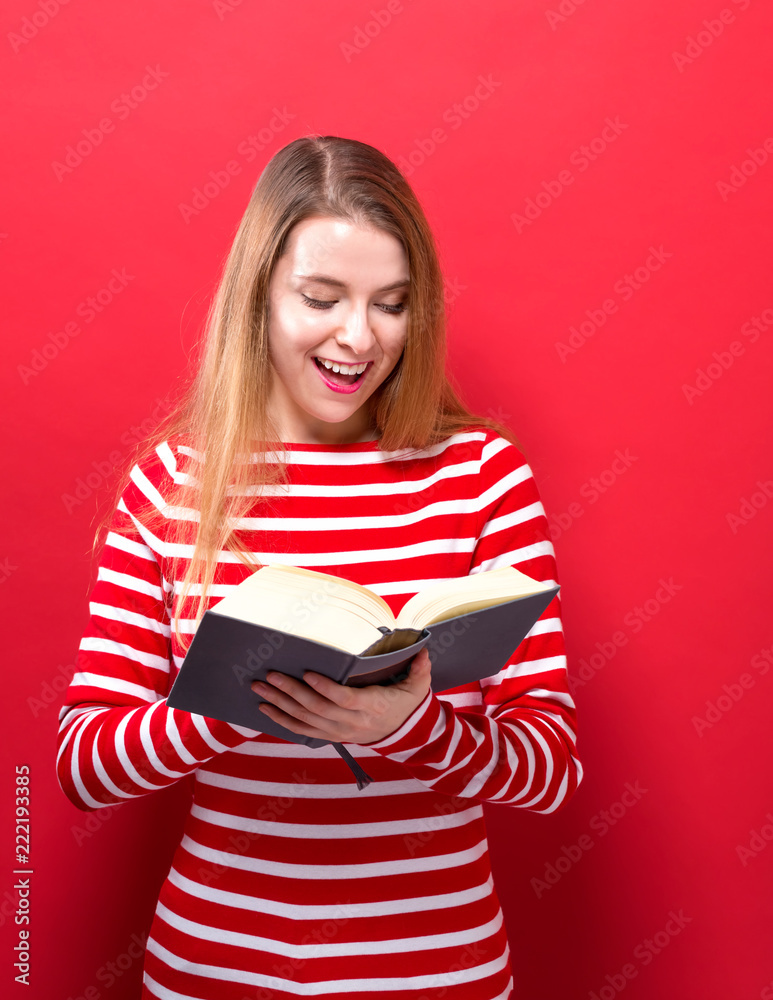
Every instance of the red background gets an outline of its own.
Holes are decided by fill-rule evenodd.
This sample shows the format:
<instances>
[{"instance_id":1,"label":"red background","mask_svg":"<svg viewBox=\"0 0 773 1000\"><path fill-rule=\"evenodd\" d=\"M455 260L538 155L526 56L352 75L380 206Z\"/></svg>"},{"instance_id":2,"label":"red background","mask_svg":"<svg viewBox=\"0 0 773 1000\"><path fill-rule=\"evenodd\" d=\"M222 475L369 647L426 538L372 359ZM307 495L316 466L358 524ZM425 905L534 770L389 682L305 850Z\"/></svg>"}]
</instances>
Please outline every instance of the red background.
<instances>
[{"instance_id":1,"label":"red background","mask_svg":"<svg viewBox=\"0 0 773 1000\"><path fill-rule=\"evenodd\" d=\"M261 169L278 148L309 131L357 138L383 149L408 174L436 232L448 281L451 368L472 408L505 420L522 440L554 527L570 665L576 688L584 782L572 802L555 817L486 806L496 882L505 911L520 999L699 997L708 1000L773 997L770 697L773 690L770 567L773 515L771 437L773 121L770 114L773 7L759 0L622 3L606 0L361 3L100 3L15 0L4 8L6 202L0 244L8 285L3 396L8 406L0 596L7 615L2 780L2 990L7 997L114 999L138 996L142 962L130 956L146 932L186 806L186 784L87 820L58 789L54 768L56 718L87 614L92 533L134 443L184 371L220 266ZM14 765L28 764L32 777L31 988L12 981ZM89 321L87 299L107 287L114 269L129 276ZM220 180L197 215L182 215L213 172ZM249 161L241 144L252 134L264 147ZM541 191L531 223L515 223ZM471 98L481 78L490 80L485 99ZM765 314L764 330L743 325ZM627 783L640 790L620 804Z\"/></svg>"}]
</instances>

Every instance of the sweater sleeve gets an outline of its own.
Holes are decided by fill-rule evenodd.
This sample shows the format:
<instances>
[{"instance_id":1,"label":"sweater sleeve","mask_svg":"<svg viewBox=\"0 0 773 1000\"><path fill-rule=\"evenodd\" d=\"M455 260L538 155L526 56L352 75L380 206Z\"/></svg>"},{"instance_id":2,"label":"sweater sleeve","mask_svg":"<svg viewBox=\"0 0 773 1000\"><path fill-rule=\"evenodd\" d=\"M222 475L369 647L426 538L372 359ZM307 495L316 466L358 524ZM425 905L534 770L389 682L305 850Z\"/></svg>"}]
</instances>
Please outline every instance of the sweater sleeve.
<instances>
[{"instance_id":1,"label":"sweater sleeve","mask_svg":"<svg viewBox=\"0 0 773 1000\"><path fill-rule=\"evenodd\" d=\"M576 752L576 709L569 690L559 596L555 596L499 674L438 696L431 692L398 730L368 747L404 765L413 776L436 791L464 799L503 803L541 813L552 813L566 803L582 780L582 767ZM479 501L483 523L473 551L471 574L510 565L536 580L558 583L554 552L545 515L531 469L517 447L492 434L482 449L480 475L483 488Z\"/></svg>"},{"instance_id":2,"label":"sweater sleeve","mask_svg":"<svg viewBox=\"0 0 773 1000\"><path fill-rule=\"evenodd\" d=\"M169 611L171 586L163 577L160 559L165 543L143 523L141 511L150 503L160 509L165 505L160 492L167 473L163 463L152 459L133 468L110 525L90 599L88 624L77 653L75 671L60 711L57 744L57 776L62 790L78 808L89 811L137 797L175 783L211 758L260 735L251 729L168 707L166 698L171 688L173 662Z\"/></svg>"}]
</instances>

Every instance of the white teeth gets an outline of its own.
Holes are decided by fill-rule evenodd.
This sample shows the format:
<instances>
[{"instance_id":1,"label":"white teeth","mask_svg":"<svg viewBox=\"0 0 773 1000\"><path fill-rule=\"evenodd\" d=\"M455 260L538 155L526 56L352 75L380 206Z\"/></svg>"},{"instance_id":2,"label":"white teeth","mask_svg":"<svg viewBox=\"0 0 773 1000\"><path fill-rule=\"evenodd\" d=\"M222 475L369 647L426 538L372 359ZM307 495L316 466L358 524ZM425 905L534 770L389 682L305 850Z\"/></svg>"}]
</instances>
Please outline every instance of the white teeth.
<instances>
[{"instance_id":1,"label":"white teeth","mask_svg":"<svg viewBox=\"0 0 773 1000\"><path fill-rule=\"evenodd\" d=\"M324 367L338 373L345 374L350 374L355 373L360 374L366 370L367 362L359 365L349 365L336 363L326 359L319 358L318 360L322 363Z\"/></svg>"}]
</instances>

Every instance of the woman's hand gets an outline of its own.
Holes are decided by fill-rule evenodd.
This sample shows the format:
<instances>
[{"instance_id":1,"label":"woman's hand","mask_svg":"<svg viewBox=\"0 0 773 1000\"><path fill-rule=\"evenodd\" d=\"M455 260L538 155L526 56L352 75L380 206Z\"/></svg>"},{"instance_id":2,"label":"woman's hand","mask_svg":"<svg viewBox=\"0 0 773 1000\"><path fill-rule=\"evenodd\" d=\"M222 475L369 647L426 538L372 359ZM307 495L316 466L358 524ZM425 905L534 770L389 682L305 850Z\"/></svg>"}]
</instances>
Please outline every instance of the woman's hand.
<instances>
[{"instance_id":1,"label":"woman's hand","mask_svg":"<svg viewBox=\"0 0 773 1000\"><path fill-rule=\"evenodd\" d=\"M399 728L424 699L430 687L431 667L428 651L424 647L413 660L408 678L390 686L374 685L358 688L342 685L318 673L305 672L303 681L271 670L267 675L268 685L257 680L251 684L252 690L271 703L258 706L268 717L295 733L336 742L365 744L379 741Z\"/></svg>"}]
</instances>

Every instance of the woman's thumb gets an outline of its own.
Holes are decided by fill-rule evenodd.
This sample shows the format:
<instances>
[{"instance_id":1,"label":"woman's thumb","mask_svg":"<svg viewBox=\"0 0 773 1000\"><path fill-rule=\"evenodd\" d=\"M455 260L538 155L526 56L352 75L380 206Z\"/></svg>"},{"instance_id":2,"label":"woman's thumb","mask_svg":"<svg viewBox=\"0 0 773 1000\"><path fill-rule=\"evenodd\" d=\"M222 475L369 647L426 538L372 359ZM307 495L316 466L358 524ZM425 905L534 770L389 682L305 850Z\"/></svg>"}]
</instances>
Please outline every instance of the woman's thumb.
<instances>
[{"instance_id":1,"label":"woman's thumb","mask_svg":"<svg viewBox=\"0 0 773 1000\"><path fill-rule=\"evenodd\" d=\"M425 647L416 655L412 661L409 676L409 680L421 679L424 680L431 670L431 664L428 652Z\"/></svg>"}]
</instances>

